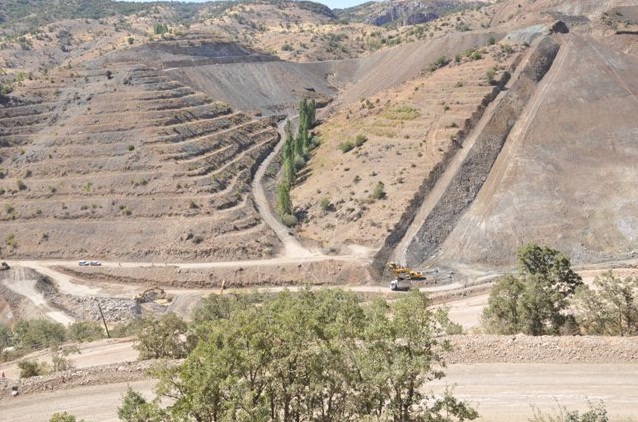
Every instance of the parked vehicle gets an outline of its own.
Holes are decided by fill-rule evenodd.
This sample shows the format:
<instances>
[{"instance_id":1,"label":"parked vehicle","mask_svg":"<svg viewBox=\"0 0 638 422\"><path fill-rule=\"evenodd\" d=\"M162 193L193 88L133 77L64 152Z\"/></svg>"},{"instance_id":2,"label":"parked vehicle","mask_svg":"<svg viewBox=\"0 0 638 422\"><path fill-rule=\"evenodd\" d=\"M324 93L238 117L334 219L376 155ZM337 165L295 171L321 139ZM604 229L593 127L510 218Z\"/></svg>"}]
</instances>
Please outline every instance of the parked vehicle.
<instances>
[{"instance_id":1,"label":"parked vehicle","mask_svg":"<svg viewBox=\"0 0 638 422\"><path fill-rule=\"evenodd\" d=\"M413 285L413 281L409 279L406 279L396 278L391 281L390 285L390 289L393 291L408 291Z\"/></svg>"},{"instance_id":2,"label":"parked vehicle","mask_svg":"<svg viewBox=\"0 0 638 422\"><path fill-rule=\"evenodd\" d=\"M89 266L89 261L85 260L80 260L79 262L79 266Z\"/></svg>"},{"instance_id":3,"label":"parked vehicle","mask_svg":"<svg viewBox=\"0 0 638 422\"><path fill-rule=\"evenodd\" d=\"M102 265L101 262L93 260L89 262L90 266L100 266Z\"/></svg>"}]
</instances>

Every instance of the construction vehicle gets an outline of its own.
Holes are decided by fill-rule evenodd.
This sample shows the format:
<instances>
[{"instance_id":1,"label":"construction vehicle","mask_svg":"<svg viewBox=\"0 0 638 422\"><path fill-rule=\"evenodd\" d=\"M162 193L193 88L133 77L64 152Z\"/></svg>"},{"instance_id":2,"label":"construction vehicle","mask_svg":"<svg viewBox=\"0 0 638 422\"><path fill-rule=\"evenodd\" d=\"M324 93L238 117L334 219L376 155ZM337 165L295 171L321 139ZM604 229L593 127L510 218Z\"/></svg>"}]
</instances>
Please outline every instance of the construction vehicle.
<instances>
[{"instance_id":1,"label":"construction vehicle","mask_svg":"<svg viewBox=\"0 0 638 422\"><path fill-rule=\"evenodd\" d=\"M0 270L9 270L10 268L8 264L7 263L7 262L2 261L0 264Z\"/></svg>"},{"instance_id":2,"label":"construction vehicle","mask_svg":"<svg viewBox=\"0 0 638 422\"><path fill-rule=\"evenodd\" d=\"M396 279L403 280L424 280L427 278L423 272L413 270L407 267L403 266L391 261L387 265L388 269L392 272Z\"/></svg>"},{"instance_id":3,"label":"construction vehicle","mask_svg":"<svg viewBox=\"0 0 638 422\"><path fill-rule=\"evenodd\" d=\"M172 300L161 287L156 286L145 290L139 294L134 297L135 302L139 304L149 302L154 302L161 305L165 305L171 302Z\"/></svg>"}]
</instances>

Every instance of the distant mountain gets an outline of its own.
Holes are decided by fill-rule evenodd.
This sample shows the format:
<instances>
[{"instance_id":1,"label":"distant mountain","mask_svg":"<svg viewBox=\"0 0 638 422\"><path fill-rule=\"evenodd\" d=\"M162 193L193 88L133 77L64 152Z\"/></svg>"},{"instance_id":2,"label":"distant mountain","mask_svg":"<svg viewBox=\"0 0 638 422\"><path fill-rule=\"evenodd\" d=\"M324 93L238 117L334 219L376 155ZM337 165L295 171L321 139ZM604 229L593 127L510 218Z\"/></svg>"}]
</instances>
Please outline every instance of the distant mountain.
<instances>
[{"instance_id":1,"label":"distant mountain","mask_svg":"<svg viewBox=\"0 0 638 422\"><path fill-rule=\"evenodd\" d=\"M434 20L444 15L457 11L485 5L485 1L439 0L388 0L381 2L368 2L352 8L335 10L339 18L347 20L366 23L378 26L391 25L396 25L400 26L420 24Z\"/></svg>"}]
</instances>

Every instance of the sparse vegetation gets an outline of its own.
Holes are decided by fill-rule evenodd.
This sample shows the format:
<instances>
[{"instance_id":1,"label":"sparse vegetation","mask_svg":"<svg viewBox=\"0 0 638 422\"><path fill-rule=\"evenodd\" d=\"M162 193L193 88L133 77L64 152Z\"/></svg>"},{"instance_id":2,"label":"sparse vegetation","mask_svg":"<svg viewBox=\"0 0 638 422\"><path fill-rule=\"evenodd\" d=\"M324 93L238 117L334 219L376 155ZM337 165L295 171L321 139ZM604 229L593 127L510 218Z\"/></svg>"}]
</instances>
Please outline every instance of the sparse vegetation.
<instances>
[{"instance_id":1,"label":"sparse vegetation","mask_svg":"<svg viewBox=\"0 0 638 422\"><path fill-rule=\"evenodd\" d=\"M449 64L451 60L447 57L445 56L441 56L437 58L437 60L433 63L429 65L428 70L432 72L433 72Z\"/></svg>"},{"instance_id":2,"label":"sparse vegetation","mask_svg":"<svg viewBox=\"0 0 638 422\"><path fill-rule=\"evenodd\" d=\"M370 197L374 200L378 200L383 199L386 197L385 186L383 182L379 181L375 186L373 191Z\"/></svg>"},{"instance_id":3,"label":"sparse vegetation","mask_svg":"<svg viewBox=\"0 0 638 422\"><path fill-rule=\"evenodd\" d=\"M413 120L420 116L420 111L416 108L412 106L406 105L400 106L395 106L388 109L384 111L381 115L386 118L390 120L402 121L406 121Z\"/></svg>"},{"instance_id":4,"label":"sparse vegetation","mask_svg":"<svg viewBox=\"0 0 638 422\"><path fill-rule=\"evenodd\" d=\"M534 416L530 420L530 422L610 422L610 421L604 402L600 402L595 404L588 402L589 409L581 414L578 410L570 410L564 406L559 406L555 413L543 412L537 408L533 407Z\"/></svg>"}]
</instances>

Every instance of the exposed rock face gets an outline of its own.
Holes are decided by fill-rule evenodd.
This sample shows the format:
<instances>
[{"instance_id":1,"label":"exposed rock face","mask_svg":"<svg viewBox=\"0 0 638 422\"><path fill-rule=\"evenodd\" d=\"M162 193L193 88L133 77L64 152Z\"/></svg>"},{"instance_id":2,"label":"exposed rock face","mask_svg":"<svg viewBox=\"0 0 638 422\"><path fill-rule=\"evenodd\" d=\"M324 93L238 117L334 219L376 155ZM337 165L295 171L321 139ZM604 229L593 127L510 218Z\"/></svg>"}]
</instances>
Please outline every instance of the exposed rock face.
<instances>
[{"instance_id":1,"label":"exposed rock face","mask_svg":"<svg viewBox=\"0 0 638 422\"><path fill-rule=\"evenodd\" d=\"M440 16L433 12L416 11L402 5L392 5L384 14L371 18L370 23L374 25L381 26L398 20L400 25L411 25L425 23L438 18Z\"/></svg>"},{"instance_id":2,"label":"exposed rock face","mask_svg":"<svg viewBox=\"0 0 638 422\"><path fill-rule=\"evenodd\" d=\"M452 0L435 0L433 1L390 1L382 3L383 8L377 13L368 18L367 22L374 25L381 26L391 23L397 23L400 25L414 25L428 22L436 19L446 12L461 8L465 8L472 5L471 3Z\"/></svg>"}]
</instances>

